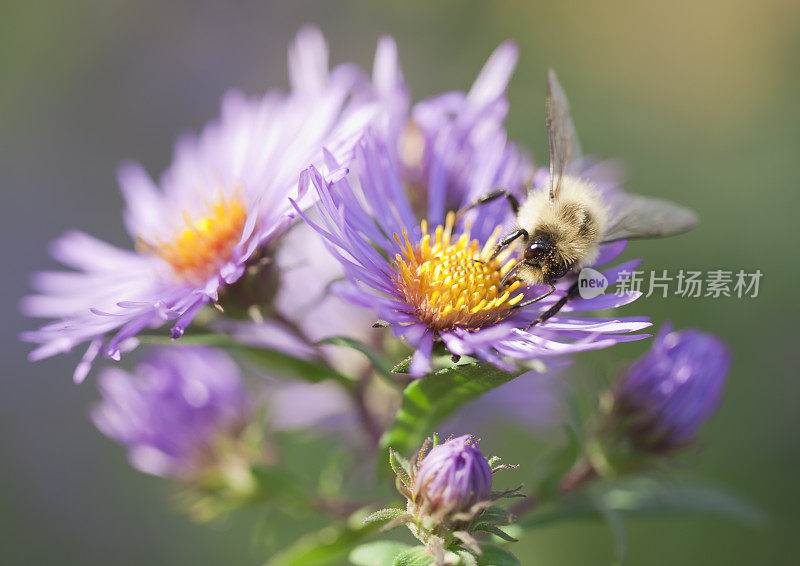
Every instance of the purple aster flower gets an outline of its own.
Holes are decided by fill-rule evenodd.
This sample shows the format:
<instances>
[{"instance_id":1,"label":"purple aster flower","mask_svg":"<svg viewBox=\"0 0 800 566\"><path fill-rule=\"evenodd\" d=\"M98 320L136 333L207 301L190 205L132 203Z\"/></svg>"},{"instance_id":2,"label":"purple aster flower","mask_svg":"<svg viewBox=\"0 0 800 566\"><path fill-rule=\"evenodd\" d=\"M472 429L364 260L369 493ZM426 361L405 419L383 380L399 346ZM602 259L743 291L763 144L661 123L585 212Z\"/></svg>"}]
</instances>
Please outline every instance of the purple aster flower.
<instances>
[{"instance_id":1,"label":"purple aster flower","mask_svg":"<svg viewBox=\"0 0 800 566\"><path fill-rule=\"evenodd\" d=\"M648 335L625 335L651 325L646 318L578 318L573 313L614 308L634 301L641 293L629 293L624 296L602 295L590 299L576 298L545 323L529 328L530 324L565 294L575 278L566 277L557 283L557 292L545 299L521 308L513 308L527 298L541 296L543 289L525 287L518 280L501 290L501 279L513 263L510 248L486 263L474 261L488 256L506 224L513 221L510 211L486 223L483 206L477 209L475 219L457 224L453 210L447 211L444 223L431 228L426 220L418 222L402 183L402 178L381 138L369 133L357 144L355 166L357 178L344 177L330 181L314 167L303 174L300 186L313 185L320 198L314 219L296 209L323 237L326 245L342 264L350 286L340 290L351 302L372 309L416 350L408 371L417 377L430 370L434 342L442 342L452 355L474 357L512 372L516 366L510 360L528 360L608 347L620 342L641 339ZM596 265L601 265L614 259L625 249L625 241L602 246ZM611 286L638 264L636 260L603 271ZM328 167L332 169L339 165L328 153ZM445 184L429 186L429 191L444 190Z\"/></svg>"},{"instance_id":2,"label":"purple aster flower","mask_svg":"<svg viewBox=\"0 0 800 566\"><path fill-rule=\"evenodd\" d=\"M488 500L492 490L492 471L490 465L479 449L475 440L471 435L464 435L447 441L433 448L422 460L416 473L414 481L415 497L421 498L429 513L434 514L444 511L448 513L468 512L476 503Z\"/></svg>"},{"instance_id":3,"label":"purple aster flower","mask_svg":"<svg viewBox=\"0 0 800 566\"><path fill-rule=\"evenodd\" d=\"M160 348L151 352L132 374L117 368L105 368L98 379L103 400L92 413L96 426L107 436L127 447L131 464L143 472L187 481L196 480L207 471L217 465L222 457L220 450L224 443L234 444L251 421L251 411L238 367L230 358L220 351L199 347Z\"/></svg>"},{"instance_id":4,"label":"purple aster flower","mask_svg":"<svg viewBox=\"0 0 800 566\"><path fill-rule=\"evenodd\" d=\"M518 58L518 47L512 42L505 42L493 52L468 92L448 92L429 98L411 106L409 90L404 81L395 43L389 36L379 40L373 71L373 95L380 104L382 112L372 123L386 147L386 157L397 171L409 198L410 205L419 218L426 218L432 225L443 224L447 210L452 210L483 195L488 189L502 187L521 197L533 171L530 161L507 137L503 124L509 107L505 92ZM473 230L494 229L497 219L506 217L507 209L504 203L490 203L473 226Z\"/></svg>"},{"instance_id":5,"label":"purple aster flower","mask_svg":"<svg viewBox=\"0 0 800 566\"><path fill-rule=\"evenodd\" d=\"M404 185L412 205L422 217L426 217L427 184L442 188L432 192L456 204L478 195L481 182L504 185L519 190L532 173L531 165L511 143L507 143L503 123L508 105L503 94L517 59L517 48L510 42L501 45L491 57L468 93L452 92L423 101L411 108L408 86L404 82L394 41L386 36L379 41L375 59L372 86L361 91L361 96L371 99L380 110L371 123L385 140L391 158L402 175ZM344 335L368 342L378 338L370 327L375 315L370 311L342 301L339 295L331 292L331 282L344 277L342 266L323 246L308 246L311 228L305 224L294 227L282 241L274 257L282 280L273 303L277 313L283 319L290 319L309 345L331 335ZM254 328L250 324L245 332L235 332L250 343L273 345L279 336L268 328L276 326L270 320ZM330 361L351 373L364 359L356 354L341 348L327 348L323 355ZM443 202L432 203L433 216L441 217L445 211ZM499 152L480 151L490 140L496 140ZM441 150L456 143L461 149L458 155ZM419 150L419 160L413 163L408 154ZM306 348L305 355L319 354ZM302 285L303 293L295 292Z\"/></svg>"},{"instance_id":6,"label":"purple aster flower","mask_svg":"<svg viewBox=\"0 0 800 566\"><path fill-rule=\"evenodd\" d=\"M125 224L136 245L134 251L114 247L81 232L69 232L50 248L54 257L75 271L37 273L32 284L38 294L24 298L21 309L29 316L60 319L32 332L24 332L21 339L40 344L29 356L33 361L67 351L84 342L91 342L73 377L81 382L98 352L118 360L121 352L135 345L135 334L173 319L172 338L180 337L197 312L210 301L217 301L221 290L240 279L250 261L286 230L295 215L287 197L307 206L314 197L299 190L297 181L300 171L313 162L324 168L321 158L323 145L343 165L350 160L354 143L373 114L373 106L364 103L359 95L367 81L357 69L347 64L328 71L328 54L326 42L317 28L302 28L289 51L290 94L270 91L262 97L250 98L236 91L223 98L221 116L206 126L199 136L186 136L177 142L173 162L156 185L138 164L123 165L118 176L126 201Z\"/></svg>"},{"instance_id":7,"label":"purple aster flower","mask_svg":"<svg viewBox=\"0 0 800 566\"><path fill-rule=\"evenodd\" d=\"M631 366L615 390L614 417L637 449L654 452L665 452L684 446L692 440L701 426L710 418L720 403L732 356L729 350L719 338L693 329L673 332L671 324L664 324L649 351Z\"/></svg>"}]
</instances>

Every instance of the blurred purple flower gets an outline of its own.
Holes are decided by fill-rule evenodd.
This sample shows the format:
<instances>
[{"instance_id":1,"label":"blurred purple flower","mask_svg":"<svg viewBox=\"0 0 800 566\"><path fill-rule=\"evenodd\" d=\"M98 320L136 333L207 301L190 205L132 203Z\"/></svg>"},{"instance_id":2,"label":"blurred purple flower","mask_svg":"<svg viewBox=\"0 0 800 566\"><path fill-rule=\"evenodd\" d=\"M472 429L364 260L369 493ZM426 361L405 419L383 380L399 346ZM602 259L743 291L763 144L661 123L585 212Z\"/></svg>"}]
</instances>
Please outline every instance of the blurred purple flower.
<instances>
[{"instance_id":1,"label":"blurred purple flower","mask_svg":"<svg viewBox=\"0 0 800 566\"><path fill-rule=\"evenodd\" d=\"M511 308L526 298L540 294L516 281L501 292L499 286L511 249L487 264L473 261L493 247L504 223L513 221L510 210L483 223L484 206L477 209L474 221L457 227L451 210L445 216L445 224L429 229L427 221L418 222L386 145L370 132L356 145L356 179L327 180L314 166L302 174L301 186L312 184L319 195L319 203L311 210L318 215L313 220L297 206L298 212L321 234L328 249L341 261L350 286L341 286L340 292L355 304L372 309L416 350L409 369L414 376L424 375L430 368L434 342L441 340L452 354L473 356L511 372L517 367L507 360L526 360L608 347L620 342L642 339L646 335L623 335L650 326L647 318L575 318L566 313L614 308L634 301L641 293L630 293L622 297L607 295L571 301L559 315L526 331L527 326L559 299L573 282L566 277L557 284L558 291L548 298L519 309ZM625 241L602 246L597 265L611 261L625 249ZM604 271L610 286L639 263L635 260ZM328 153L328 168L335 169L339 163ZM444 190L445 185L430 186L429 190ZM436 196L432 202L443 202Z\"/></svg>"},{"instance_id":2,"label":"blurred purple flower","mask_svg":"<svg viewBox=\"0 0 800 566\"><path fill-rule=\"evenodd\" d=\"M664 324L649 351L632 365L615 390L614 417L636 448L647 451L664 452L686 445L693 439L699 429L715 411L720 402L733 355L719 338L693 329L673 332L671 324Z\"/></svg>"},{"instance_id":3,"label":"blurred purple flower","mask_svg":"<svg viewBox=\"0 0 800 566\"><path fill-rule=\"evenodd\" d=\"M142 472L184 480L195 479L216 462L218 443L226 439L235 440L250 422L251 414L246 391L236 364L221 351L199 347L165 348L152 351L132 374L116 368L104 368L99 378L99 387L104 400L94 409L92 416L97 427L107 436L127 447L131 464Z\"/></svg>"},{"instance_id":4,"label":"blurred purple flower","mask_svg":"<svg viewBox=\"0 0 800 566\"><path fill-rule=\"evenodd\" d=\"M492 469L478 447L475 439L470 435L464 435L447 441L433 448L422 460L414 478L414 499L420 498L426 514L434 515L467 512L477 503L489 500L492 489Z\"/></svg>"},{"instance_id":5,"label":"blurred purple flower","mask_svg":"<svg viewBox=\"0 0 800 566\"><path fill-rule=\"evenodd\" d=\"M238 280L257 251L283 233L295 216L287 197L292 197L305 208L314 198L297 187L299 172L313 162L320 166L323 145L343 165L351 159L352 148L375 109L356 93L363 92L366 79L357 68L346 64L328 71L328 50L324 39L317 28L302 28L289 51L290 94L271 91L257 99L233 91L224 96L220 118L206 126L200 135L181 137L176 146L173 162L157 186L137 163L121 167L119 178L127 204L125 224L136 244L136 252L114 247L81 232L70 232L52 244L53 257L77 271L37 273L32 285L39 294L24 298L21 308L29 316L61 319L21 336L23 340L40 344L30 355L31 361L68 351L82 342L91 342L74 375L76 382L84 378L98 353L118 360L122 351L135 345L136 333L174 319L171 336L178 338L202 306L217 299L220 290Z\"/></svg>"}]
</instances>

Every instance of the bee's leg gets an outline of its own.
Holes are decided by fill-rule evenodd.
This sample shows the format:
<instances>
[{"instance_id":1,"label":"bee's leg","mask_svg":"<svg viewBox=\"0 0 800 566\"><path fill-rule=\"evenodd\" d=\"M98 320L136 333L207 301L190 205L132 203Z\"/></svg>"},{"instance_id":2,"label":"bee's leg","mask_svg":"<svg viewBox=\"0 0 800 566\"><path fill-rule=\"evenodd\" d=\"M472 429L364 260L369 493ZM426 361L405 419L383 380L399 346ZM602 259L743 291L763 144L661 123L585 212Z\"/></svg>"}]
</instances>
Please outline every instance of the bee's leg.
<instances>
[{"instance_id":1,"label":"bee's leg","mask_svg":"<svg viewBox=\"0 0 800 566\"><path fill-rule=\"evenodd\" d=\"M566 294L535 320L527 326L524 330L528 330L535 325L544 323L559 312L566 304L570 300L574 298L578 295L578 282L575 282L569 289Z\"/></svg>"},{"instance_id":2,"label":"bee's leg","mask_svg":"<svg viewBox=\"0 0 800 566\"><path fill-rule=\"evenodd\" d=\"M555 285L551 283L548 283L550 287L548 291L541 295L535 298L518 304L513 306L512 309L517 309L525 307L535 303L551 295L556 289Z\"/></svg>"},{"instance_id":3,"label":"bee's leg","mask_svg":"<svg viewBox=\"0 0 800 566\"><path fill-rule=\"evenodd\" d=\"M528 233L525 229L519 228L505 237L497 244L492 254L487 262L492 260L496 258L503 249L507 246L512 243L521 236L528 237ZM475 260L476 262L481 263L487 263L481 260Z\"/></svg>"},{"instance_id":4,"label":"bee's leg","mask_svg":"<svg viewBox=\"0 0 800 566\"><path fill-rule=\"evenodd\" d=\"M518 261L507 271L503 277L500 282L500 289L502 289L507 285L509 281L516 273L519 269L524 263L524 261Z\"/></svg>"},{"instance_id":5,"label":"bee's leg","mask_svg":"<svg viewBox=\"0 0 800 566\"><path fill-rule=\"evenodd\" d=\"M508 201L511 209L516 217L520 207L518 199L510 192L504 189L499 189L486 194L476 200L472 203L460 209L456 214L456 220L460 220L467 212L476 207L493 201L504 196Z\"/></svg>"}]
</instances>

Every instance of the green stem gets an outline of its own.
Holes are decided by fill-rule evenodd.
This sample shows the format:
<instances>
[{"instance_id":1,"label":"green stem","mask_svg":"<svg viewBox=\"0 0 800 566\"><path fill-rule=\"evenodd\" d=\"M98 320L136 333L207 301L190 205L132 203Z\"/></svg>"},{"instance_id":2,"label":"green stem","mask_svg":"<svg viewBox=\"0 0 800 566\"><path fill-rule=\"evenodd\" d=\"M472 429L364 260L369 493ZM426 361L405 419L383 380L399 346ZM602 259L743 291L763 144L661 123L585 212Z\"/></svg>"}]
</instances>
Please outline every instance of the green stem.
<instances>
[{"instance_id":1,"label":"green stem","mask_svg":"<svg viewBox=\"0 0 800 566\"><path fill-rule=\"evenodd\" d=\"M561 479L558 490L560 494L564 494L582 487L594 479L598 477L598 473L594 466L590 463L589 459L584 457L579 460Z\"/></svg>"}]
</instances>

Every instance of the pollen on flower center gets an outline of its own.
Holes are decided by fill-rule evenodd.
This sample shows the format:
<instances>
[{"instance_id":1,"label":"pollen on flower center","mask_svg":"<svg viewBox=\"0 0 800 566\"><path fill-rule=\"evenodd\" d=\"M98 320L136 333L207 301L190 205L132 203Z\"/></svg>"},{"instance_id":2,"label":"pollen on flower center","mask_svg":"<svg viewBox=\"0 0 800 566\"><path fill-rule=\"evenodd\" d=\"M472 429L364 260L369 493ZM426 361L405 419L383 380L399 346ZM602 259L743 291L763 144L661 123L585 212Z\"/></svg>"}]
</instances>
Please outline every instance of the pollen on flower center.
<instances>
[{"instance_id":1,"label":"pollen on flower center","mask_svg":"<svg viewBox=\"0 0 800 566\"><path fill-rule=\"evenodd\" d=\"M137 246L144 251L152 251L170 264L179 278L188 281L199 282L209 277L229 259L233 249L240 240L248 212L237 197L221 198L210 206L209 214L193 220L184 212L186 226L170 242L159 239L152 243L140 238Z\"/></svg>"},{"instance_id":2,"label":"pollen on flower center","mask_svg":"<svg viewBox=\"0 0 800 566\"><path fill-rule=\"evenodd\" d=\"M444 226L437 226L433 238L427 232L427 224L423 220L422 227L423 237L418 246L412 246L405 231L402 239L396 234L395 238L405 250L395 256L397 273L393 279L408 303L416 307L418 317L431 328L437 330L447 330L458 327L474 330L497 323L511 314L512 307L523 299L523 294L519 291L523 284L516 280L500 290L501 278L513 266L513 261L507 261L507 252L488 262L475 261L490 254L499 233L499 227L488 241L480 248L477 240L471 239L468 229L455 241L451 241L455 215L449 212Z\"/></svg>"}]
</instances>

